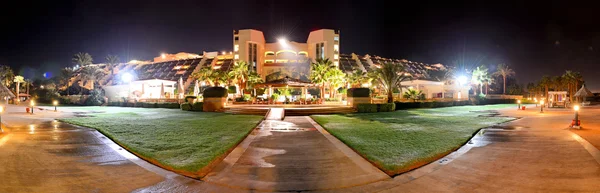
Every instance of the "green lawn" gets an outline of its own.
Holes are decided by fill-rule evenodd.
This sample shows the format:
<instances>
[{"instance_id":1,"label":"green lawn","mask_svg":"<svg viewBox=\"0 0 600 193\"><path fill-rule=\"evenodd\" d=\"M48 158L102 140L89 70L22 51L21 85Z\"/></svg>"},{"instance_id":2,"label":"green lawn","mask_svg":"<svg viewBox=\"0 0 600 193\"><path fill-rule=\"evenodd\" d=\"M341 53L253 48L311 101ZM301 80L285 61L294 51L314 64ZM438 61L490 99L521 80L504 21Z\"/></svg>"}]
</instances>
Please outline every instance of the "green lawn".
<instances>
[{"instance_id":1,"label":"green lawn","mask_svg":"<svg viewBox=\"0 0 600 193\"><path fill-rule=\"evenodd\" d=\"M102 112L89 114L94 117L82 117L61 119L61 121L97 129L121 145L149 160L181 173L194 177L200 177L204 174L199 171L235 146L239 142L258 124L263 116L241 115L234 115L219 113L208 113L183 111L176 109L120 108L122 107L63 107L73 110Z\"/></svg>"},{"instance_id":2,"label":"green lawn","mask_svg":"<svg viewBox=\"0 0 600 193\"><path fill-rule=\"evenodd\" d=\"M471 112L475 111L490 110L508 107L516 107L512 104L505 105L469 106L426 109L405 110L386 113L374 113L339 115L313 115L312 118L332 134L390 175L396 175L426 164L436 160L456 149L468 141L478 129L503 122L513 120L513 118L499 117L478 117L486 112Z\"/></svg>"}]
</instances>

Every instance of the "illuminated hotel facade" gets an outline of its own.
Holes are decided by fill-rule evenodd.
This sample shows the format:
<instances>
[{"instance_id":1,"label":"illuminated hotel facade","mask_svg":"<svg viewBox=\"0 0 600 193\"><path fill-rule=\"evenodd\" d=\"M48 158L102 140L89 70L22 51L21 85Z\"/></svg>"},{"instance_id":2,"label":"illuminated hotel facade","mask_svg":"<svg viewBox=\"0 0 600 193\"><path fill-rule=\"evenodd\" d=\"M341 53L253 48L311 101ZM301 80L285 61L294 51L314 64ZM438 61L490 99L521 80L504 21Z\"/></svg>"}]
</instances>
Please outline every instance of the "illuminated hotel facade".
<instances>
[{"instance_id":1,"label":"illuminated hotel facade","mask_svg":"<svg viewBox=\"0 0 600 193\"><path fill-rule=\"evenodd\" d=\"M460 99L468 98L468 86L451 85L429 78L429 72L442 70L446 67L441 64L427 64L401 59L393 59L370 55L344 54L340 53L340 32L336 30L326 29L317 30L310 32L306 42L299 42L289 41L283 38L271 43L266 42L262 31L251 29L233 30L232 39L232 51L210 52L204 52L200 54L187 53L183 52L175 54L162 54L151 61L133 61L116 65L113 71L114 76L108 75L98 81L107 92L110 98L117 99L133 95L139 98L160 98L166 96L181 96L180 89L187 95L194 89L195 81L191 75L203 68L210 68L214 70L229 71L237 61L246 61L249 65L249 70L256 71L266 83L280 81L285 78L289 78L309 83L310 69L310 64L318 59L329 59L336 66L347 74L357 71L369 72L377 68L384 63L393 63L405 66L406 72L411 75L413 80L402 82L402 92L410 88L423 91L427 98ZM120 82L118 77L121 72L127 72L135 75L135 81L128 85L136 87L123 89L124 83ZM72 78L73 82L80 81L79 85L88 85L86 80L82 80L76 75ZM148 93L152 90L164 91L168 93Z\"/></svg>"}]
</instances>

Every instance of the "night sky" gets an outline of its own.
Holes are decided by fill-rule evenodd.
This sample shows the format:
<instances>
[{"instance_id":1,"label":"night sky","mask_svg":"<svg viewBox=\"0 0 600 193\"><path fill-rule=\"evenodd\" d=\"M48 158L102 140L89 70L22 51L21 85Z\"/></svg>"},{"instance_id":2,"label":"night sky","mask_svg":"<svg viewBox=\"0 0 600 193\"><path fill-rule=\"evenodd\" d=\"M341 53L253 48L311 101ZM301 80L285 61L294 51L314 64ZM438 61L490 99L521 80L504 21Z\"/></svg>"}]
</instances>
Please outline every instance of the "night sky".
<instances>
[{"instance_id":1,"label":"night sky","mask_svg":"<svg viewBox=\"0 0 600 193\"><path fill-rule=\"evenodd\" d=\"M213 0L209 1L113 1L63 1L21 2L14 5L3 5L0 11L3 25L0 40L0 64L9 65L27 77L38 76L47 71L57 71L58 67L72 65L70 58L77 52L89 52L97 63L103 62L106 54L117 54L123 62L134 59L149 60L161 53L216 51L232 51L232 29L254 28L263 31L268 41L275 41L276 37L284 36L293 41L305 42L311 30L326 28L341 30L341 53L368 54L428 63L439 63L464 66L508 64L517 72L517 81L522 84L540 79L543 74L558 75L569 69L582 73L590 89L600 93L600 21L597 11L598 6L591 3L572 3L545 1L490 3L486 1L460 2L454 1L450 4L429 3L416 6L415 1L398 3L370 1L354 4L341 1L228 1Z\"/></svg>"}]
</instances>

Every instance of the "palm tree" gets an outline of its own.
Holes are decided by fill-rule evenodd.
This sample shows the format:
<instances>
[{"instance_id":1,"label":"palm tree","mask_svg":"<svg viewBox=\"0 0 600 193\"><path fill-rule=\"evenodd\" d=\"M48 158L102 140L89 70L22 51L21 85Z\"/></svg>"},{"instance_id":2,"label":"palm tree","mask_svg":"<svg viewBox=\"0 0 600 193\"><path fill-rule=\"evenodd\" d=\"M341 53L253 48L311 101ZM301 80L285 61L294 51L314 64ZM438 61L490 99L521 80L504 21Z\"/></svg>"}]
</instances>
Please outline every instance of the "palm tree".
<instances>
[{"instance_id":1,"label":"palm tree","mask_svg":"<svg viewBox=\"0 0 600 193\"><path fill-rule=\"evenodd\" d=\"M15 76L13 81L16 83L16 96L17 98L16 103L17 105L20 101L19 96L20 91L19 90L21 85L20 84L25 82L24 77L22 76Z\"/></svg>"},{"instance_id":2,"label":"palm tree","mask_svg":"<svg viewBox=\"0 0 600 193\"><path fill-rule=\"evenodd\" d=\"M248 80L247 81L249 87L254 88L254 94L256 97L256 88L254 87L256 84L263 83L263 80L257 72L253 71L251 71L248 76Z\"/></svg>"},{"instance_id":3,"label":"palm tree","mask_svg":"<svg viewBox=\"0 0 600 193\"><path fill-rule=\"evenodd\" d=\"M202 82L207 82L209 85L214 86L214 83L211 78L213 71L211 68L212 67L204 67L199 70L199 71L192 74L192 77Z\"/></svg>"},{"instance_id":4,"label":"palm tree","mask_svg":"<svg viewBox=\"0 0 600 193\"><path fill-rule=\"evenodd\" d=\"M8 66L2 65L0 65L0 81L2 81L2 85L3 84L8 87L9 86L11 85L15 77L13 70Z\"/></svg>"},{"instance_id":5,"label":"palm tree","mask_svg":"<svg viewBox=\"0 0 600 193\"><path fill-rule=\"evenodd\" d=\"M335 67L332 62L328 59L317 59L316 62L311 64L311 70L310 79L313 83L320 84L321 84L320 98L322 99L324 98L325 86L326 82L327 84L327 74L330 69Z\"/></svg>"},{"instance_id":6,"label":"palm tree","mask_svg":"<svg viewBox=\"0 0 600 193\"><path fill-rule=\"evenodd\" d=\"M579 85L582 85L584 81L583 78L583 76L578 72L574 72L573 75L575 86L574 90L575 89L576 91L575 92L579 89Z\"/></svg>"},{"instance_id":7,"label":"palm tree","mask_svg":"<svg viewBox=\"0 0 600 193\"><path fill-rule=\"evenodd\" d=\"M60 75L60 80L62 86L63 84L66 88L67 94L67 96L71 95L69 93L70 81L71 77L72 77L74 72L73 72L72 68L64 68L63 70L62 68Z\"/></svg>"},{"instance_id":8,"label":"palm tree","mask_svg":"<svg viewBox=\"0 0 600 193\"><path fill-rule=\"evenodd\" d=\"M543 76L539 83L539 85L543 87L545 89L545 93L544 91L543 95L546 99L547 102L548 98L548 91L549 87L552 83L552 80L550 76L546 75L544 76Z\"/></svg>"},{"instance_id":9,"label":"palm tree","mask_svg":"<svg viewBox=\"0 0 600 193\"><path fill-rule=\"evenodd\" d=\"M72 59L73 63L74 63L80 66L81 67L88 66L86 65L92 64L93 60L91 55L87 53L84 53L80 52L76 54L75 54Z\"/></svg>"},{"instance_id":10,"label":"palm tree","mask_svg":"<svg viewBox=\"0 0 600 193\"><path fill-rule=\"evenodd\" d=\"M553 86L553 90L555 91L559 91L562 90L564 84L562 83L564 82L562 78L562 76L554 76L553 78L552 76L551 85Z\"/></svg>"},{"instance_id":11,"label":"palm tree","mask_svg":"<svg viewBox=\"0 0 600 193\"><path fill-rule=\"evenodd\" d=\"M531 82L526 85L528 86L526 86L529 97L532 97L532 92L534 96L535 94L534 95L536 88L536 87L535 83Z\"/></svg>"},{"instance_id":12,"label":"palm tree","mask_svg":"<svg viewBox=\"0 0 600 193\"><path fill-rule=\"evenodd\" d=\"M94 89L94 85L96 82L98 80L105 76L105 72L101 69L95 66L87 66L81 69L81 79L90 81L91 83L90 91Z\"/></svg>"},{"instance_id":13,"label":"palm tree","mask_svg":"<svg viewBox=\"0 0 600 193\"><path fill-rule=\"evenodd\" d=\"M388 99L387 102L389 103L393 103L393 92L395 88L401 88L401 82L407 80L411 78L410 74L407 73L404 66L398 63L393 63L383 63L380 68L374 69L374 74L379 82L387 92Z\"/></svg>"},{"instance_id":14,"label":"palm tree","mask_svg":"<svg viewBox=\"0 0 600 193\"><path fill-rule=\"evenodd\" d=\"M336 92L339 87L343 85L346 79L346 75L343 71L338 68L333 67L335 68L330 68L330 69L326 74L326 79L329 84L330 88L330 97L331 95L334 99L335 98Z\"/></svg>"},{"instance_id":15,"label":"palm tree","mask_svg":"<svg viewBox=\"0 0 600 193\"><path fill-rule=\"evenodd\" d=\"M106 60L107 66L110 71L110 76L113 76L114 72L114 70L113 69L115 65L119 63L119 57L115 55L109 55L105 58Z\"/></svg>"},{"instance_id":16,"label":"palm tree","mask_svg":"<svg viewBox=\"0 0 600 193\"><path fill-rule=\"evenodd\" d=\"M248 79L249 71L249 66L246 62L242 61L237 61L234 65L228 74L232 79L233 80L238 82L238 85L241 92L239 92L243 94L244 91L246 87L246 83Z\"/></svg>"},{"instance_id":17,"label":"palm tree","mask_svg":"<svg viewBox=\"0 0 600 193\"><path fill-rule=\"evenodd\" d=\"M413 89L410 89L403 94L403 98L410 99L412 99L414 103L415 102L420 99L423 94L422 91Z\"/></svg>"},{"instance_id":18,"label":"palm tree","mask_svg":"<svg viewBox=\"0 0 600 193\"><path fill-rule=\"evenodd\" d=\"M350 84L352 88L357 88L361 87L361 85L369 80L368 76L367 78L367 73L362 71L363 70L355 70L354 72L348 75L348 81Z\"/></svg>"},{"instance_id":19,"label":"palm tree","mask_svg":"<svg viewBox=\"0 0 600 193\"><path fill-rule=\"evenodd\" d=\"M488 69L484 66L478 66L472 73L472 83L478 86L480 91L480 94L483 94L483 85L487 80L489 78L488 75Z\"/></svg>"},{"instance_id":20,"label":"palm tree","mask_svg":"<svg viewBox=\"0 0 600 193\"><path fill-rule=\"evenodd\" d=\"M497 76L502 76L503 80L503 94L506 94L506 79L508 76L512 76L516 74L515 73L512 69L510 69L508 65L502 64L498 64L497 69L497 71L493 74Z\"/></svg>"}]
</instances>

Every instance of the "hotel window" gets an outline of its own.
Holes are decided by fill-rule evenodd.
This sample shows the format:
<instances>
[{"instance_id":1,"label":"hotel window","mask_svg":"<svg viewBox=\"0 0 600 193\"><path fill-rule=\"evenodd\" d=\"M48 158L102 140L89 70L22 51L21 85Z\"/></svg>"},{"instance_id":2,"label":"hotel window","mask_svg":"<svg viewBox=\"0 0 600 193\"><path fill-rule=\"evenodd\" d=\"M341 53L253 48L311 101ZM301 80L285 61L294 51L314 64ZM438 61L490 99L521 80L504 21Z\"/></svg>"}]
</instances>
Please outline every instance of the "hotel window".
<instances>
[{"instance_id":1,"label":"hotel window","mask_svg":"<svg viewBox=\"0 0 600 193\"><path fill-rule=\"evenodd\" d=\"M251 65L250 67L251 69L256 71L257 55L257 44L255 43L248 43L248 61Z\"/></svg>"},{"instance_id":2,"label":"hotel window","mask_svg":"<svg viewBox=\"0 0 600 193\"><path fill-rule=\"evenodd\" d=\"M239 51L239 45L234 45L234 51L237 52Z\"/></svg>"},{"instance_id":3,"label":"hotel window","mask_svg":"<svg viewBox=\"0 0 600 193\"><path fill-rule=\"evenodd\" d=\"M339 45L335 44L337 45L334 45L334 51L337 51L335 52L339 51Z\"/></svg>"},{"instance_id":4,"label":"hotel window","mask_svg":"<svg viewBox=\"0 0 600 193\"><path fill-rule=\"evenodd\" d=\"M337 60L339 57L337 54L334 54L334 60Z\"/></svg>"},{"instance_id":5,"label":"hotel window","mask_svg":"<svg viewBox=\"0 0 600 193\"><path fill-rule=\"evenodd\" d=\"M235 39L233 40L237 40L235 41L239 40L239 36L235 36Z\"/></svg>"},{"instance_id":6,"label":"hotel window","mask_svg":"<svg viewBox=\"0 0 600 193\"><path fill-rule=\"evenodd\" d=\"M316 56L317 58L315 59L325 59L324 47L324 43L317 43L316 46Z\"/></svg>"}]
</instances>

